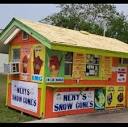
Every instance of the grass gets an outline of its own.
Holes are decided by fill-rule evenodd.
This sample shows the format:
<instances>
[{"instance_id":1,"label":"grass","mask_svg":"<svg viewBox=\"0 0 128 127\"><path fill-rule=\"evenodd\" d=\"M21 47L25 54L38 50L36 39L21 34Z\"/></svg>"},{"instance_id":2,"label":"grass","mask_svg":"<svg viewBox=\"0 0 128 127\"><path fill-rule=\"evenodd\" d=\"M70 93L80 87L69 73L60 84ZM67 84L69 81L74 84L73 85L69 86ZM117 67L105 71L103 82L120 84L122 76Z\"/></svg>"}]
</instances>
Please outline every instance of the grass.
<instances>
[{"instance_id":1,"label":"grass","mask_svg":"<svg viewBox=\"0 0 128 127\"><path fill-rule=\"evenodd\" d=\"M6 95L6 76L2 75L0 75L0 123L13 123L24 122L29 121L37 119L29 115L23 113L22 115L21 112L7 107L6 105L5 107Z\"/></svg>"}]
</instances>

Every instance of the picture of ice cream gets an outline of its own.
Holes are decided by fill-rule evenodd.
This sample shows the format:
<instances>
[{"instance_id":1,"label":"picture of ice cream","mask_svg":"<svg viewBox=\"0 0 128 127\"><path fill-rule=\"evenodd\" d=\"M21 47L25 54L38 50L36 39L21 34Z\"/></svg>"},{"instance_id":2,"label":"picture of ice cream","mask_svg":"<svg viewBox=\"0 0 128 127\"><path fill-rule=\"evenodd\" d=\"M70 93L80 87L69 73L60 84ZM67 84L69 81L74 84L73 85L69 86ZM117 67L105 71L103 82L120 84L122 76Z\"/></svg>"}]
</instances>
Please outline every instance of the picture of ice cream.
<instances>
[{"instance_id":1,"label":"picture of ice cream","mask_svg":"<svg viewBox=\"0 0 128 127\"><path fill-rule=\"evenodd\" d=\"M49 59L49 68L51 75L51 77L57 77L57 76L59 72L61 61L61 59L60 61L57 55L52 55Z\"/></svg>"},{"instance_id":2,"label":"picture of ice cream","mask_svg":"<svg viewBox=\"0 0 128 127\"><path fill-rule=\"evenodd\" d=\"M28 60L28 59L27 55L25 55L22 60L22 64L23 62L22 67L23 70L22 71L23 73L27 73Z\"/></svg>"},{"instance_id":3,"label":"picture of ice cream","mask_svg":"<svg viewBox=\"0 0 128 127\"><path fill-rule=\"evenodd\" d=\"M33 62L34 74L40 74L41 67L43 66L43 60L42 60L40 55L41 49L42 48L37 47L39 48L35 48L33 52L34 59Z\"/></svg>"}]
</instances>

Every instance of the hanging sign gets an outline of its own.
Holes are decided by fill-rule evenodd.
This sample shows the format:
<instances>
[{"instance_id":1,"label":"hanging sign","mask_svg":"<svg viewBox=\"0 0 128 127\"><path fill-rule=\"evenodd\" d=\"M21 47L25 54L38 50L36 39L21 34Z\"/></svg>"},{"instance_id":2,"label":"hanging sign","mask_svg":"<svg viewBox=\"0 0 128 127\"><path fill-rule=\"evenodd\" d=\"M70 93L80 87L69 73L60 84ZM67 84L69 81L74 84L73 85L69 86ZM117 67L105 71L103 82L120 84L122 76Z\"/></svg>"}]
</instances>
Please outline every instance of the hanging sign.
<instances>
[{"instance_id":1,"label":"hanging sign","mask_svg":"<svg viewBox=\"0 0 128 127\"><path fill-rule=\"evenodd\" d=\"M11 89L11 105L17 106L17 107L28 110L28 111L37 112L38 100L38 85L37 83L27 82L12 80Z\"/></svg>"},{"instance_id":2,"label":"hanging sign","mask_svg":"<svg viewBox=\"0 0 128 127\"><path fill-rule=\"evenodd\" d=\"M53 112L57 112L66 111L72 110L85 109L94 108L94 91L81 91L77 92L75 91L73 92L56 92L54 93L53 102Z\"/></svg>"}]
</instances>

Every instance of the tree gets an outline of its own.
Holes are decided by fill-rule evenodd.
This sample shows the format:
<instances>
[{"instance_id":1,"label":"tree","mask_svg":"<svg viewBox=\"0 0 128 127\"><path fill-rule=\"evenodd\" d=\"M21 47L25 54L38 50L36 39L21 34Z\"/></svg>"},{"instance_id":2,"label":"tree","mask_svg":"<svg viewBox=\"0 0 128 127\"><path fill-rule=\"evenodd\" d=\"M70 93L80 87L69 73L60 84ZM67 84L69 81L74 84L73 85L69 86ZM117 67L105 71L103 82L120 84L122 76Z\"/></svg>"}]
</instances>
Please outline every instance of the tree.
<instances>
[{"instance_id":1,"label":"tree","mask_svg":"<svg viewBox=\"0 0 128 127\"><path fill-rule=\"evenodd\" d=\"M40 20L40 22L47 23L54 25L71 29L80 30L84 30L95 34L104 35L104 29L106 29L106 36L113 37L114 37L123 41L128 42L127 35L126 37L127 31L127 21L125 18L124 14L120 14L116 11L116 7L114 5L110 4L61 4L57 7L61 8L59 12L45 18Z\"/></svg>"},{"instance_id":2,"label":"tree","mask_svg":"<svg viewBox=\"0 0 128 127\"><path fill-rule=\"evenodd\" d=\"M110 20L107 31L106 32L106 36L115 38L125 42L128 43L128 22L126 18L123 13L121 14L120 15L115 17Z\"/></svg>"}]
</instances>

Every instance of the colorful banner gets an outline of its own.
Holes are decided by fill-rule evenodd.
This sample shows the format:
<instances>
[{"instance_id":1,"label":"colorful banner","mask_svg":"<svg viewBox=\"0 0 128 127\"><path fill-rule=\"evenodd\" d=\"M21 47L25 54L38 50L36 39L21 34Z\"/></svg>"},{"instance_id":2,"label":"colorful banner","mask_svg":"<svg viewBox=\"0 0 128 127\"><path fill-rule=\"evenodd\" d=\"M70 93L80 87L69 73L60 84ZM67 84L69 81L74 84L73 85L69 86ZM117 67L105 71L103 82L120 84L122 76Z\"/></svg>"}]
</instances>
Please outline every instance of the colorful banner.
<instances>
[{"instance_id":1,"label":"colorful banner","mask_svg":"<svg viewBox=\"0 0 128 127\"><path fill-rule=\"evenodd\" d=\"M70 110L86 109L94 108L94 91L75 91L71 92L56 92L54 93L53 102L53 112L69 111Z\"/></svg>"},{"instance_id":2,"label":"colorful banner","mask_svg":"<svg viewBox=\"0 0 128 127\"><path fill-rule=\"evenodd\" d=\"M23 45L25 46L21 47L21 61L20 70L21 68L20 73L21 71L20 75L20 79L23 80L30 81L31 79L31 45Z\"/></svg>"},{"instance_id":3,"label":"colorful banner","mask_svg":"<svg viewBox=\"0 0 128 127\"><path fill-rule=\"evenodd\" d=\"M123 83L121 82L126 82L126 77L127 71L127 67L117 67L117 82Z\"/></svg>"},{"instance_id":4,"label":"colorful banner","mask_svg":"<svg viewBox=\"0 0 128 127\"><path fill-rule=\"evenodd\" d=\"M51 83L49 82L53 82L53 80L50 79L50 77L54 77L54 83L55 81L56 83L59 76L59 82L63 81L62 82L64 81L62 80L64 76L64 54L60 51L51 50L47 49L46 60L46 71L45 75L46 77L45 81Z\"/></svg>"},{"instance_id":5,"label":"colorful banner","mask_svg":"<svg viewBox=\"0 0 128 127\"><path fill-rule=\"evenodd\" d=\"M105 89L103 88L97 88L99 89L95 89L95 109L104 109L105 107L105 99L106 101L105 96Z\"/></svg>"},{"instance_id":6,"label":"colorful banner","mask_svg":"<svg viewBox=\"0 0 128 127\"><path fill-rule=\"evenodd\" d=\"M110 86L106 87L106 108L115 108L116 106L116 93L117 89L116 88L118 87L114 86Z\"/></svg>"},{"instance_id":7,"label":"colorful banner","mask_svg":"<svg viewBox=\"0 0 128 127\"><path fill-rule=\"evenodd\" d=\"M31 76L32 81L38 82L42 82L43 81L44 73L44 67L45 53L45 47L43 45L39 44L38 45L34 45L33 47L32 56L33 56L32 59L32 78Z\"/></svg>"},{"instance_id":8,"label":"colorful banner","mask_svg":"<svg viewBox=\"0 0 128 127\"><path fill-rule=\"evenodd\" d=\"M76 79L84 79L85 77L85 54L74 53L73 56L73 70L72 77Z\"/></svg>"},{"instance_id":9,"label":"colorful banner","mask_svg":"<svg viewBox=\"0 0 128 127\"><path fill-rule=\"evenodd\" d=\"M116 105L117 109L119 107L125 107L125 97L126 99L125 95L126 97L125 92L125 86L117 86L116 98L117 102L116 100Z\"/></svg>"},{"instance_id":10,"label":"colorful banner","mask_svg":"<svg viewBox=\"0 0 128 127\"><path fill-rule=\"evenodd\" d=\"M28 110L29 111L35 112L35 113L37 112L38 100L38 85L37 83L27 82L12 80L11 87L11 105L17 106L17 107Z\"/></svg>"}]
</instances>

